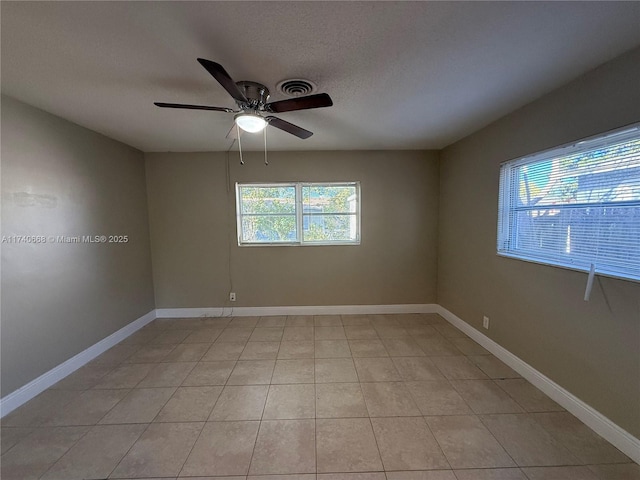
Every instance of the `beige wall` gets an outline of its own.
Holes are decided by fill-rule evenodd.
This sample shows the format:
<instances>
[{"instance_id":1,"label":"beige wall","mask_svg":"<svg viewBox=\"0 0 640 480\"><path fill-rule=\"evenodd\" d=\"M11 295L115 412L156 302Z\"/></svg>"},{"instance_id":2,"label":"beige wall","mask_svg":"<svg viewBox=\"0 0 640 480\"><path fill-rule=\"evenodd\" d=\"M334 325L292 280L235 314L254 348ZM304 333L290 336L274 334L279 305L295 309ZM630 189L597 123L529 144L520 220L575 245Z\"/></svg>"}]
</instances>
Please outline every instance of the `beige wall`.
<instances>
[{"instance_id":1,"label":"beige wall","mask_svg":"<svg viewBox=\"0 0 640 480\"><path fill-rule=\"evenodd\" d=\"M640 48L595 70L562 88L515 112L444 150L441 157L438 283L438 302L515 354L637 437L640 432L640 283L600 277L587 304L583 299L587 274L495 256L496 240L499 166L501 162L640 120ZM483 314L490 317L491 329L487 332L481 328Z\"/></svg>"},{"instance_id":2,"label":"beige wall","mask_svg":"<svg viewBox=\"0 0 640 480\"><path fill-rule=\"evenodd\" d=\"M337 305L372 304L434 303L436 299L436 265L438 170L437 154L433 152L354 152L269 152L269 167L263 164L262 153L248 154L244 166L240 166L237 152L232 152L228 164L224 153L191 154L185 153L155 153L146 155L155 291L157 308L229 306L228 295L232 288L237 294L236 306ZM238 247L236 236L234 183L258 181L360 181L362 202L362 241L360 246Z\"/></svg>"},{"instance_id":3,"label":"beige wall","mask_svg":"<svg viewBox=\"0 0 640 480\"><path fill-rule=\"evenodd\" d=\"M3 95L1 120L2 192L2 235L130 235L128 244L2 244L1 315L1 389L4 396L85 349L154 308L145 184L144 160L141 152Z\"/></svg>"}]
</instances>

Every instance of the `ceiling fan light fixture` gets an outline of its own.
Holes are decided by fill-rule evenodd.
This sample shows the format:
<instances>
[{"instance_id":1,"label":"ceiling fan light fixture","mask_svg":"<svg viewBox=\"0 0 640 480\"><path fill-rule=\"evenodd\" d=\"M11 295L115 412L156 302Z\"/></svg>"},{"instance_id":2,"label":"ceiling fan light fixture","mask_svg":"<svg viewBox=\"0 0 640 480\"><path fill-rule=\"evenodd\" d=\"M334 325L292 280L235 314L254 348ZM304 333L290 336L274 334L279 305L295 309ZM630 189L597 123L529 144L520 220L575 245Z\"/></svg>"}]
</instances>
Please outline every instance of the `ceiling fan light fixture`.
<instances>
[{"instance_id":1,"label":"ceiling fan light fixture","mask_svg":"<svg viewBox=\"0 0 640 480\"><path fill-rule=\"evenodd\" d=\"M261 116L257 114L243 112L235 115L234 119L236 124L242 129L247 132L252 133L256 133L262 131L267 126L267 121Z\"/></svg>"}]
</instances>

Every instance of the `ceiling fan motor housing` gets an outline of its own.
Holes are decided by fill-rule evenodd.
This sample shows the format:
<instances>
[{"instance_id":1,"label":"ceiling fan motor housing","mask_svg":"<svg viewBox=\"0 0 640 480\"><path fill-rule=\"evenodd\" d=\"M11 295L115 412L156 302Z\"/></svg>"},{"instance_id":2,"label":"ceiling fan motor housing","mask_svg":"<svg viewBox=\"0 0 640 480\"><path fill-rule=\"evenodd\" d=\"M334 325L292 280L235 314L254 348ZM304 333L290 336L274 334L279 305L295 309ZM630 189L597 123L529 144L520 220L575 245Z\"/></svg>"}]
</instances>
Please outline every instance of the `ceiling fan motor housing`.
<instances>
[{"instance_id":1,"label":"ceiling fan motor housing","mask_svg":"<svg viewBox=\"0 0 640 480\"><path fill-rule=\"evenodd\" d=\"M259 83L250 81L240 81L235 83L247 99L249 107L255 109L267 103L270 93L269 89L265 86ZM243 105L238 101L239 105L242 109Z\"/></svg>"}]
</instances>

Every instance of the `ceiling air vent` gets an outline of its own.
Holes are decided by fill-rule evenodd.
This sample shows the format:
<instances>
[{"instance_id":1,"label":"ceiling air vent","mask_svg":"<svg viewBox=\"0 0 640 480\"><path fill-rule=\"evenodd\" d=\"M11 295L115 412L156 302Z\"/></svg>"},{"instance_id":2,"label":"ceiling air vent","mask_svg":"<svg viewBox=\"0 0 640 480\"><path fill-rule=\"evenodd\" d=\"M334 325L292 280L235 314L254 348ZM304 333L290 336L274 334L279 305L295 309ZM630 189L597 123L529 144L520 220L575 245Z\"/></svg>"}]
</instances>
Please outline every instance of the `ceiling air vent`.
<instances>
[{"instance_id":1,"label":"ceiling air vent","mask_svg":"<svg viewBox=\"0 0 640 480\"><path fill-rule=\"evenodd\" d=\"M317 86L312 82L308 80L300 79L287 79L289 80L284 80L278 83L276 87L278 91L288 96L295 97L303 96L308 95L313 93L317 90Z\"/></svg>"}]
</instances>

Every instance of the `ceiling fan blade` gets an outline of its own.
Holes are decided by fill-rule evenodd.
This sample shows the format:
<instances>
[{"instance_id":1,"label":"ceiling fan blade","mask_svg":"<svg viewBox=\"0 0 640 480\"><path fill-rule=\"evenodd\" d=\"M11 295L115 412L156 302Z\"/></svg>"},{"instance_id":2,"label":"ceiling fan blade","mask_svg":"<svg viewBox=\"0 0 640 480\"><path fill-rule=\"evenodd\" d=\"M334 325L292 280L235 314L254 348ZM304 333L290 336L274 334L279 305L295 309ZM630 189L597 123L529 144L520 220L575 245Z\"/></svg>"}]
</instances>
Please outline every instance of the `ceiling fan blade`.
<instances>
[{"instance_id":1,"label":"ceiling fan blade","mask_svg":"<svg viewBox=\"0 0 640 480\"><path fill-rule=\"evenodd\" d=\"M246 102L248 101L231 77L221 65L215 62L206 59L198 58L198 62L213 76L234 99L240 102Z\"/></svg>"},{"instance_id":2,"label":"ceiling fan blade","mask_svg":"<svg viewBox=\"0 0 640 480\"><path fill-rule=\"evenodd\" d=\"M306 139L312 136L313 133L300 127L273 116L267 116L266 119L270 125L298 137L302 139Z\"/></svg>"},{"instance_id":3,"label":"ceiling fan blade","mask_svg":"<svg viewBox=\"0 0 640 480\"><path fill-rule=\"evenodd\" d=\"M279 113L291 111L317 108L333 106L332 98L326 93L321 94L317 94L269 103L265 105L265 110L276 113Z\"/></svg>"},{"instance_id":4,"label":"ceiling fan blade","mask_svg":"<svg viewBox=\"0 0 640 480\"><path fill-rule=\"evenodd\" d=\"M229 108L210 106L199 105L183 104L168 103L158 102L153 102L156 106L164 108L189 109L194 110L201 110L218 111L231 113L233 110Z\"/></svg>"}]
</instances>

